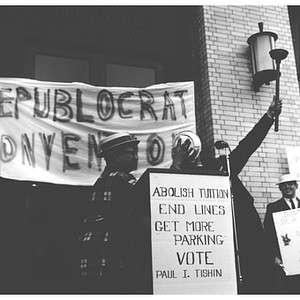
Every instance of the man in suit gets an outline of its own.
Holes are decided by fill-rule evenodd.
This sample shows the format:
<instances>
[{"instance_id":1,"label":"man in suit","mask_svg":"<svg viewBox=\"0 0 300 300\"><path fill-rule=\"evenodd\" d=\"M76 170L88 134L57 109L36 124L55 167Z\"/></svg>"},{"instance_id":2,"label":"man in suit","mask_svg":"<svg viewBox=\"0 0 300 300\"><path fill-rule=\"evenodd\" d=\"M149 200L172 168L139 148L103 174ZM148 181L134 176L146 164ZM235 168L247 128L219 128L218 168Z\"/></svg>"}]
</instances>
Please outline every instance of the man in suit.
<instances>
[{"instance_id":1,"label":"man in suit","mask_svg":"<svg viewBox=\"0 0 300 300\"><path fill-rule=\"evenodd\" d=\"M296 175L290 174L286 174L282 176L277 184L282 194L282 198L272 203L268 203L264 222L264 226L270 246L270 250L273 261L278 282L278 292L285 294L300 294L300 275L286 276L282 262L279 246L277 239L273 217L273 213L297 208L300 208L300 202L296 195L296 191L298 187L298 179Z\"/></svg>"},{"instance_id":2,"label":"man in suit","mask_svg":"<svg viewBox=\"0 0 300 300\"><path fill-rule=\"evenodd\" d=\"M231 151L229 156L230 172L236 225L239 263L239 268L240 274L238 290L238 294L273 294L275 287L272 261L269 256L268 245L262 223L254 204L254 199L239 178L239 174L242 170L252 155L260 146L263 142L274 122L275 116L281 114L282 102L281 98L277 103L273 97L269 108L252 129L239 143L235 149ZM205 170L217 170L221 167L216 163L217 159L200 155L200 159L202 164L201 168ZM226 159L219 157L224 169L226 169ZM185 163L180 165L180 169L188 168L185 160Z\"/></svg>"},{"instance_id":3,"label":"man in suit","mask_svg":"<svg viewBox=\"0 0 300 300\"><path fill-rule=\"evenodd\" d=\"M246 294L270 294L274 293L274 275L272 271L272 263L267 250L267 245L266 236L261 221L254 204L254 199L239 178L239 174L242 170L252 155L260 146L263 142L274 122L275 116L281 114L282 101L280 100L276 103L274 98L267 111L247 135L242 139L234 150L229 154L230 176L231 181L237 234L237 239L240 269L241 283L239 293Z\"/></svg>"}]
</instances>

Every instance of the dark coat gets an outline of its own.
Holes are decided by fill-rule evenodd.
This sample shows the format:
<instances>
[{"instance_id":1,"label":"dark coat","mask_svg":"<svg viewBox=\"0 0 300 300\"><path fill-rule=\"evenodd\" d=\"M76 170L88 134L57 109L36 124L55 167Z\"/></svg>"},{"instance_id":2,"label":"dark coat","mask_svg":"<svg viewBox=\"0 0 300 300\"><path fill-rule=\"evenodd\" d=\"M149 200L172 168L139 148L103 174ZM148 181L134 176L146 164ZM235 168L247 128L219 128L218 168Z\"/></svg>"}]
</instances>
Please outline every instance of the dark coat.
<instances>
[{"instance_id":1,"label":"dark coat","mask_svg":"<svg viewBox=\"0 0 300 300\"><path fill-rule=\"evenodd\" d=\"M237 176L239 174L251 156L262 143L274 121L265 114L247 135L230 154L230 175L232 186L232 192L234 199L234 206L238 241L239 255L242 277L242 289L241 293L250 294L260 294L273 293L274 284L271 260L268 254L268 245L262 223L254 205L254 199Z\"/></svg>"},{"instance_id":2,"label":"dark coat","mask_svg":"<svg viewBox=\"0 0 300 300\"><path fill-rule=\"evenodd\" d=\"M136 179L133 175L122 172L114 172L107 167L106 168L94 185L89 200L89 204L88 215L84 222L84 233L79 239L81 250L80 269L84 286L84 292L89 293L112 294L127 294L135 293L135 284L134 280L135 264L133 241L134 243L135 220L132 214L132 201L131 192Z\"/></svg>"}]
</instances>

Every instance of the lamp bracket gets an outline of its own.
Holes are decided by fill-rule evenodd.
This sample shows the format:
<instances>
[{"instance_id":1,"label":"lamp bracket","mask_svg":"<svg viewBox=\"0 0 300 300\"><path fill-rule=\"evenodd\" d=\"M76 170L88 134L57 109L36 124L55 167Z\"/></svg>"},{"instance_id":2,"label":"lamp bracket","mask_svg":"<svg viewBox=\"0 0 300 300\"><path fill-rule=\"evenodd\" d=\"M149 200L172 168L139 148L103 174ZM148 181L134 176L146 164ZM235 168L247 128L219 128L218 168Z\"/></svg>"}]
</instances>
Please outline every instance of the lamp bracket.
<instances>
[{"instance_id":1,"label":"lamp bracket","mask_svg":"<svg viewBox=\"0 0 300 300\"><path fill-rule=\"evenodd\" d=\"M266 70L264 70L256 73L256 74L253 75L253 88L255 92L258 92L260 87L264 84L269 85L271 81L276 80L276 70L270 69ZM280 74L279 75L280 77Z\"/></svg>"}]
</instances>

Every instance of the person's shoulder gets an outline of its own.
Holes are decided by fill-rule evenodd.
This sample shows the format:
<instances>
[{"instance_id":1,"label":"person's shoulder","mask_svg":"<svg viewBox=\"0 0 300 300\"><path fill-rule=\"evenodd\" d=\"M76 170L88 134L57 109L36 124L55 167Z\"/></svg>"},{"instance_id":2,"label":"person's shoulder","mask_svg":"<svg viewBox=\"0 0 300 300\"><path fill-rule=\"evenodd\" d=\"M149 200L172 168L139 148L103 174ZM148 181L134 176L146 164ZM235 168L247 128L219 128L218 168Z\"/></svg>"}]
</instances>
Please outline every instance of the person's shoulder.
<instances>
[{"instance_id":1,"label":"person's shoulder","mask_svg":"<svg viewBox=\"0 0 300 300\"><path fill-rule=\"evenodd\" d=\"M109 172L106 171L102 173L102 174L97 180L94 185L94 186L98 186L100 184L105 184L108 182L113 182L114 184L119 182L129 182L127 183L135 182L136 180L136 178L131 174L124 172L121 171Z\"/></svg>"},{"instance_id":2,"label":"person's shoulder","mask_svg":"<svg viewBox=\"0 0 300 300\"><path fill-rule=\"evenodd\" d=\"M132 174L128 173L122 172L118 171L120 172L115 172L110 174L111 177L115 177L113 178L117 181L124 181L129 183L132 184L135 182L136 182L136 179Z\"/></svg>"},{"instance_id":3,"label":"person's shoulder","mask_svg":"<svg viewBox=\"0 0 300 300\"><path fill-rule=\"evenodd\" d=\"M267 204L267 209L273 209L280 205L281 205L282 201L284 201L283 198L282 198L278 199L278 200Z\"/></svg>"}]
</instances>

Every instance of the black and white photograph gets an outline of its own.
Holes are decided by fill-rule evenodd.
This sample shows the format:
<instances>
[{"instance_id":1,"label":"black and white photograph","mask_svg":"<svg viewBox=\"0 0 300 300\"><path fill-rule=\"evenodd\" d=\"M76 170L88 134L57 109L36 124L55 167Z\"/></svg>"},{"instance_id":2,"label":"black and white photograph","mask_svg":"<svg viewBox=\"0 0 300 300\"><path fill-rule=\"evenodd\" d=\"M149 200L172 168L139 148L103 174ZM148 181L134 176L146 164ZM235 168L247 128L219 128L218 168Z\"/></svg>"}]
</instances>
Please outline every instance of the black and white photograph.
<instances>
[{"instance_id":1,"label":"black and white photograph","mask_svg":"<svg viewBox=\"0 0 300 300\"><path fill-rule=\"evenodd\" d=\"M138 296L184 296L293 295L300 294L300 118L300 6L286 3L208 3L204 2L156 3L88 3L55 3L0 4L0 200L1 244L0 295L65 295Z\"/></svg>"}]
</instances>

